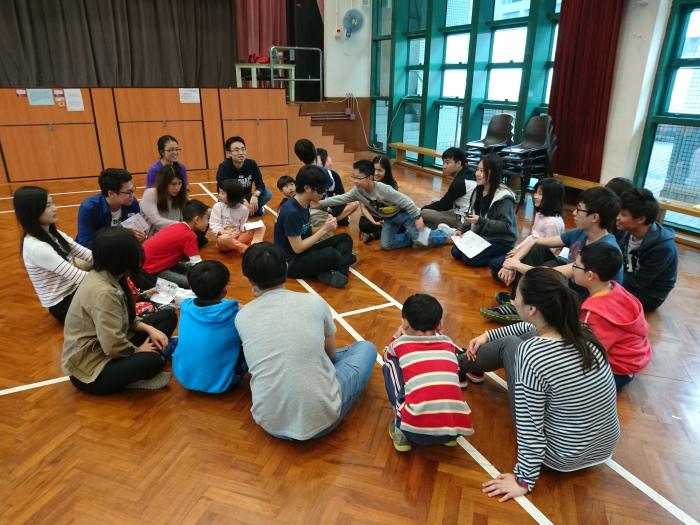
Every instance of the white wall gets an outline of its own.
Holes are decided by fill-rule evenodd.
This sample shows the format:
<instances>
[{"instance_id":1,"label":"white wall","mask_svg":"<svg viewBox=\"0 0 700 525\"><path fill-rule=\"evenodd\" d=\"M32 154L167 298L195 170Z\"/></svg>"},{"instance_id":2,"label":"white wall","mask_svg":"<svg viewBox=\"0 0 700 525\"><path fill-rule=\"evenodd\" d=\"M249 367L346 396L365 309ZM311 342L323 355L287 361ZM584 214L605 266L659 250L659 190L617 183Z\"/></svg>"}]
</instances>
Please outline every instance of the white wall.
<instances>
[{"instance_id":1,"label":"white wall","mask_svg":"<svg viewBox=\"0 0 700 525\"><path fill-rule=\"evenodd\" d=\"M626 4L622 20L615 67L601 171L601 182L605 183L615 177L633 178L641 142L644 126L660 52L671 5L671 0L630 0Z\"/></svg>"},{"instance_id":2,"label":"white wall","mask_svg":"<svg viewBox=\"0 0 700 525\"><path fill-rule=\"evenodd\" d=\"M362 6L363 0L325 0L324 5L324 91L325 97L344 97L346 93L352 93L357 97L368 97L370 93L371 49L371 30L372 26L370 5ZM342 27L342 21L344 13L351 8L351 4L364 14L364 23L360 31L353 33L349 39L343 35L335 37L336 27ZM338 12L336 26L336 8Z\"/></svg>"}]
</instances>

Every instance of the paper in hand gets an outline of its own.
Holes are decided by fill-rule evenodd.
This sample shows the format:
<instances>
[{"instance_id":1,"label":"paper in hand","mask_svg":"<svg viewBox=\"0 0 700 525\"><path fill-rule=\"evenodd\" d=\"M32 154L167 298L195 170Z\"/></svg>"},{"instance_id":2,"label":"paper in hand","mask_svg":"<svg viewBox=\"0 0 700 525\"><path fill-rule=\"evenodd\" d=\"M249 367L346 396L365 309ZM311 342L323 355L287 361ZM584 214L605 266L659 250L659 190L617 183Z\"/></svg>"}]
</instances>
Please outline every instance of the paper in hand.
<instances>
[{"instance_id":1,"label":"paper in hand","mask_svg":"<svg viewBox=\"0 0 700 525\"><path fill-rule=\"evenodd\" d=\"M132 215L125 220L120 223L122 227L141 231L145 233L149 231L150 227L148 223L141 214L137 213Z\"/></svg>"},{"instance_id":2,"label":"paper in hand","mask_svg":"<svg viewBox=\"0 0 700 525\"><path fill-rule=\"evenodd\" d=\"M156 284L156 293L149 299L153 302L161 304L170 304L175 298L178 292L179 287L174 283L162 278L158 278Z\"/></svg>"},{"instance_id":3,"label":"paper in hand","mask_svg":"<svg viewBox=\"0 0 700 525\"><path fill-rule=\"evenodd\" d=\"M257 220L259 221L249 222L244 224L244 231L248 231L261 228L265 225L264 224L262 220Z\"/></svg>"},{"instance_id":4,"label":"paper in hand","mask_svg":"<svg viewBox=\"0 0 700 525\"><path fill-rule=\"evenodd\" d=\"M468 257L471 259L482 252L492 244L490 243L480 236L469 230L458 237L454 235L452 238L454 245Z\"/></svg>"}]
</instances>

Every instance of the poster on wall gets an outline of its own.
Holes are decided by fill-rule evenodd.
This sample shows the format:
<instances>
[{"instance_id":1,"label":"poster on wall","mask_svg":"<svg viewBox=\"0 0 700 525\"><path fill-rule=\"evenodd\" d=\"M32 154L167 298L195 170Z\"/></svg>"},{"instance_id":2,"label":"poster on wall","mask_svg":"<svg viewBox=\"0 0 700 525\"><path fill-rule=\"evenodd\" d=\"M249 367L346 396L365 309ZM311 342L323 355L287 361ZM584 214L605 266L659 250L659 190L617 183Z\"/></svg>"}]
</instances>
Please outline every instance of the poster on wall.
<instances>
[{"instance_id":1,"label":"poster on wall","mask_svg":"<svg viewBox=\"0 0 700 525\"><path fill-rule=\"evenodd\" d=\"M196 104L200 104L200 94L198 88L180 88L179 91L180 103L185 104L191 103Z\"/></svg>"},{"instance_id":2,"label":"poster on wall","mask_svg":"<svg viewBox=\"0 0 700 525\"><path fill-rule=\"evenodd\" d=\"M54 104L53 93L51 89L28 89L27 92L28 101L30 106L53 106Z\"/></svg>"},{"instance_id":3,"label":"poster on wall","mask_svg":"<svg viewBox=\"0 0 700 525\"><path fill-rule=\"evenodd\" d=\"M69 112L84 111L84 104L82 96L80 89L65 89L64 91L66 107Z\"/></svg>"}]
</instances>

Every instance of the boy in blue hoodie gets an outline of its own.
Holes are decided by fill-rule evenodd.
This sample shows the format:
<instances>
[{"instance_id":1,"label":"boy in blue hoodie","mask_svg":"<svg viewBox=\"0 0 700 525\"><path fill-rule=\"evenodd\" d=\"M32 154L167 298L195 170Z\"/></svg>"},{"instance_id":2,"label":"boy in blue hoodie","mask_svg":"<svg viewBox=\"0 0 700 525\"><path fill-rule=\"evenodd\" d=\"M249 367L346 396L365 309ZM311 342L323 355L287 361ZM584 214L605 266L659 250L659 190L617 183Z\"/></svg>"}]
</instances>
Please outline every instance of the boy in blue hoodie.
<instances>
[{"instance_id":1,"label":"boy in blue hoodie","mask_svg":"<svg viewBox=\"0 0 700 525\"><path fill-rule=\"evenodd\" d=\"M198 263L188 271L188 278L192 289L197 297L183 301L180 308L179 340L173 356L173 372L179 383L187 389L210 393L220 393L228 390L239 381L248 370L241 348L241 341L234 322L239 309L237 300L225 300L230 274L225 265L219 261L209 260Z\"/></svg>"}]
</instances>

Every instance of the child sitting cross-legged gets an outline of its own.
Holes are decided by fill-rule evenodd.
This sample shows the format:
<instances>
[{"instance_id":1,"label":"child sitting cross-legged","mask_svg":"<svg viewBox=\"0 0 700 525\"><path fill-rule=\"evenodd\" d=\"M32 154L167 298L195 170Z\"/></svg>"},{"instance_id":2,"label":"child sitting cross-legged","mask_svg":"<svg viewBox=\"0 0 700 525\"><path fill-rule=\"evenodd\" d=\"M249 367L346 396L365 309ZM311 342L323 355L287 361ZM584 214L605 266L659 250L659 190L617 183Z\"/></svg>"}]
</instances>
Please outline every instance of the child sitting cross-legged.
<instances>
[{"instance_id":1,"label":"child sitting cross-legged","mask_svg":"<svg viewBox=\"0 0 700 525\"><path fill-rule=\"evenodd\" d=\"M383 369L387 394L395 412L395 418L390 422L389 433L396 450L400 452L410 451L412 443L425 445L436 444L454 446L458 436L473 434L470 409L463 398L458 374L459 368L456 353L460 350L449 337L440 334L443 310L439 302L432 296L425 294L414 294L406 300L402 309L402 325L385 349Z\"/></svg>"},{"instance_id":2,"label":"child sitting cross-legged","mask_svg":"<svg viewBox=\"0 0 700 525\"><path fill-rule=\"evenodd\" d=\"M223 263L213 260L208 260L199 263L192 267L187 276L192 288L197 297L183 301L180 308L180 322L178 343L173 355L173 371L179 383L187 389L209 393L220 393L226 391L239 382L241 378L248 370L241 347L241 340L234 323L239 310L238 301L225 299L230 273Z\"/></svg>"},{"instance_id":3,"label":"child sitting cross-legged","mask_svg":"<svg viewBox=\"0 0 700 525\"><path fill-rule=\"evenodd\" d=\"M250 214L250 210L244 198L244 188L239 182L229 179L223 179L219 185L219 201L212 207L209 225L211 229L217 237L217 248L222 252L235 251L242 254L247 250L249 246L262 241L266 230L265 226L249 230L245 227Z\"/></svg>"}]
</instances>

